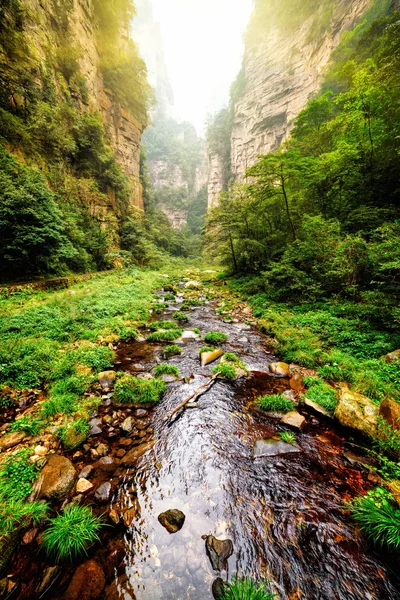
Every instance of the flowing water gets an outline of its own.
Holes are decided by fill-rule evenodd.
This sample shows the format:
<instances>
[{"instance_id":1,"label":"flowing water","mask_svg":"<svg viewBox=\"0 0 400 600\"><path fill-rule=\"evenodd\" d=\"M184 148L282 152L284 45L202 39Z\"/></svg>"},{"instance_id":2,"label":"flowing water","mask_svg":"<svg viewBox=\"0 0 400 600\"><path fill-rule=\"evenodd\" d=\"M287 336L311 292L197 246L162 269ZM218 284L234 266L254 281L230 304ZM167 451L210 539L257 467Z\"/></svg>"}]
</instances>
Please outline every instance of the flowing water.
<instances>
[{"instance_id":1,"label":"flowing water","mask_svg":"<svg viewBox=\"0 0 400 600\"><path fill-rule=\"evenodd\" d=\"M227 572L220 573L224 579L235 573L269 579L282 600L294 599L393 600L400 597L398 583L394 576L366 546L343 509L343 501L370 487L366 475L343 458L343 437L308 414L306 428L296 436L301 452L271 457L254 457L253 442L270 438L283 429L278 420L260 414L251 404L258 394L284 391L289 383L268 374L268 363L273 360L262 334L250 326L239 323L224 323L216 314L212 305L206 304L191 311L189 329L199 327L202 331L219 330L230 334L225 349L238 353L252 372L251 377L231 383L219 381L198 399L199 407L186 409L172 421L166 419L168 413L209 377L211 367L199 368L198 352L201 342L192 341L185 344L182 355L170 361L179 366L182 376L194 376L189 384L171 383L164 399L153 412L155 445L140 461L134 477L127 477L114 501L128 500L140 507L130 529L126 533L125 576L119 579L120 598L143 600L207 600L212 598L212 582L219 575L213 571L205 549L204 536L211 534L220 539L231 539L234 547ZM121 351L121 369L146 359L153 363L162 356L160 349L144 352L142 345L136 343ZM176 534L169 534L158 522L158 514L170 509L180 509L187 516L183 528Z\"/></svg>"}]
</instances>

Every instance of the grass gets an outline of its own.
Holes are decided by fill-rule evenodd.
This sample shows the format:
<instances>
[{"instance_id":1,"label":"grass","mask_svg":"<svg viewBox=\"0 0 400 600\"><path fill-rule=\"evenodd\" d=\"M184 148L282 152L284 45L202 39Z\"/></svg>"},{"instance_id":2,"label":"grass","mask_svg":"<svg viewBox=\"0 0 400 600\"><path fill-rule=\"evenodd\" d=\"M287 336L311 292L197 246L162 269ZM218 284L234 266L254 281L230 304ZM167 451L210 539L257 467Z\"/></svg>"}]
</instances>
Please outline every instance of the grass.
<instances>
[{"instance_id":1,"label":"grass","mask_svg":"<svg viewBox=\"0 0 400 600\"><path fill-rule=\"evenodd\" d=\"M293 411L296 406L295 402L288 398L282 395L277 394L267 395L257 398L257 405L260 409L271 412L287 413Z\"/></svg>"},{"instance_id":2,"label":"grass","mask_svg":"<svg viewBox=\"0 0 400 600\"><path fill-rule=\"evenodd\" d=\"M377 424L377 433L376 437L373 441L374 446L381 453L385 454L396 461L400 461L400 435L399 431L395 431L382 417L378 417Z\"/></svg>"},{"instance_id":3,"label":"grass","mask_svg":"<svg viewBox=\"0 0 400 600\"><path fill-rule=\"evenodd\" d=\"M173 317L180 323L187 323L189 320L189 318L184 312L178 311L174 313Z\"/></svg>"},{"instance_id":4,"label":"grass","mask_svg":"<svg viewBox=\"0 0 400 600\"><path fill-rule=\"evenodd\" d=\"M296 441L296 436L294 433L286 431L282 431L284 432L280 432L279 434L281 441L285 442L285 443L293 445Z\"/></svg>"},{"instance_id":5,"label":"grass","mask_svg":"<svg viewBox=\"0 0 400 600\"><path fill-rule=\"evenodd\" d=\"M147 379L134 377L128 374L126 374L116 380L114 391L114 399L117 403L124 404L157 403L165 392L166 388L166 383L157 378Z\"/></svg>"},{"instance_id":6,"label":"grass","mask_svg":"<svg viewBox=\"0 0 400 600\"><path fill-rule=\"evenodd\" d=\"M227 379L234 379L237 375L237 371L234 365L227 363L220 363L212 369L212 372L215 376L218 372L220 378Z\"/></svg>"},{"instance_id":7,"label":"grass","mask_svg":"<svg viewBox=\"0 0 400 600\"><path fill-rule=\"evenodd\" d=\"M37 435L40 431L43 425L43 421L32 416L27 415L21 417L13 422L11 426L11 430L12 432L16 431L25 433L32 436Z\"/></svg>"},{"instance_id":8,"label":"grass","mask_svg":"<svg viewBox=\"0 0 400 600\"><path fill-rule=\"evenodd\" d=\"M174 294L168 292L164 294L164 299L166 302L171 301L175 301L175 299L176 299Z\"/></svg>"},{"instance_id":9,"label":"grass","mask_svg":"<svg viewBox=\"0 0 400 600\"><path fill-rule=\"evenodd\" d=\"M165 347L163 350L163 356L166 358L173 356L179 355L182 353L182 349L180 346L176 345L172 345Z\"/></svg>"},{"instance_id":10,"label":"grass","mask_svg":"<svg viewBox=\"0 0 400 600\"><path fill-rule=\"evenodd\" d=\"M217 349L215 347L209 346L204 346L200 348L199 352L200 354L205 353L213 352Z\"/></svg>"},{"instance_id":11,"label":"grass","mask_svg":"<svg viewBox=\"0 0 400 600\"><path fill-rule=\"evenodd\" d=\"M76 505L71 503L65 507L64 511L56 517L50 520L50 525L44 532L42 536L42 545L48 556L57 561L72 561L85 554L88 547L95 542L99 540L98 534L102 524L100 519L94 515L89 507Z\"/></svg>"},{"instance_id":12,"label":"grass","mask_svg":"<svg viewBox=\"0 0 400 600\"><path fill-rule=\"evenodd\" d=\"M307 377L303 379L307 389L306 393L304 396L326 409L332 416L337 406L337 398L335 390L321 379L316 377Z\"/></svg>"},{"instance_id":13,"label":"grass","mask_svg":"<svg viewBox=\"0 0 400 600\"><path fill-rule=\"evenodd\" d=\"M168 307L169 306L167 302L156 302L158 303L153 303L151 306L151 310L156 314L162 314Z\"/></svg>"},{"instance_id":14,"label":"grass","mask_svg":"<svg viewBox=\"0 0 400 600\"><path fill-rule=\"evenodd\" d=\"M160 364L155 367L154 366L153 372L157 378L163 375L169 375L174 376L178 379L180 375L179 373L179 369L177 366L169 364Z\"/></svg>"},{"instance_id":15,"label":"grass","mask_svg":"<svg viewBox=\"0 0 400 600\"><path fill-rule=\"evenodd\" d=\"M79 418L59 428L58 433L63 445L66 450L71 450L76 448L82 444L85 441L89 434L90 428L86 419Z\"/></svg>"},{"instance_id":16,"label":"grass","mask_svg":"<svg viewBox=\"0 0 400 600\"><path fill-rule=\"evenodd\" d=\"M259 583L249 577L241 578L236 577L230 582L224 583L224 588L220 600L271 600L277 596L269 592L266 588L267 584L265 583Z\"/></svg>"},{"instance_id":17,"label":"grass","mask_svg":"<svg viewBox=\"0 0 400 600\"><path fill-rule=\"evenodd\" d=\"M183 331L182 329L171 329L167 330L159 330L152 333L146 339L151 342L169 342L174 341L182 335Z\"/></svg>"},{"instance_id":18,"label":"grass","mask_svg":"<svg viewBox=\"0 0 400 600\"><path fill-rule=\"evenodd\" d=\"M400 510L394 501L390 493L382 488L379 487L363 496L358 498L352 503L352 515L365 535L376 545L386 547L390 550L396 551L400 550Z\"/></svg>"},{"instance_id":19,"label":"grass","mask_svg":"<svg viewBox=\"0 0 400 600\"><path fill-rule=\"evenodd\" d=\"M166 321L156 321L150 324L150 328L152 331L163 330L173 330L178 329L178 327L176 323L172 321L164 320Z\"/></svg>"},{"instance_id":20,"label":"grass","mask_svg":"<svg viewBox=\"0 0 400 600\"><path fill-rule=\"evenodd\" d=\"M209 332L204 336L204 340L206 343L213 344L219 344L227 341L228 337L228 335L221 332L217 332L211 331L213 332Z\"/></svg>"},{"instance_id":21,"label":"grass","mask_svg":"<svg viewBox=\"0 0 400 600\"><path fill-rule=\"evenodd\" d=\"M239 358L236 354L231 352L228 352L224 354L224 359L229 362L231 362L238 363L240 359Z\"/></svg>"}]
</instances>

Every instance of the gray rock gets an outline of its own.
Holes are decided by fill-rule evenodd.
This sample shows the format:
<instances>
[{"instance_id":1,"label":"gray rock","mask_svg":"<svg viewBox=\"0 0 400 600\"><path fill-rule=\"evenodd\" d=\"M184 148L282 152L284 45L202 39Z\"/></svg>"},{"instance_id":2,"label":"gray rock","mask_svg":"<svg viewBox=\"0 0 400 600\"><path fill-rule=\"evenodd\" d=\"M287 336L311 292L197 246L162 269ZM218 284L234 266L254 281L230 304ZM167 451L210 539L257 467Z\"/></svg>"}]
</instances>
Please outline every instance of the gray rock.
<instances>
[{"instance_id":1,"label":"gray rock","mask_svg":"<svg viewBox=\"0 0 400 600\"><path fill-rule=\"evenodd\" d=\"M179 531L183 526L185 520L185 516L183 512L177 509L172 509L162 513L158 516L158 520L163 527L170 533L175 533Z\"/></svg>"},{"instance_id":2,"label":"gray rock","mask_svg":"<svg viewBox=\"0 0 400 600\"><path fill-rule=\"evenodd\" d=\"M212 590L213 596L215 600L219 600L223 597L224 589L224 581L219 577L215 579L212 585Z\"/></svg>"},{"instance_id":3,"label":"gray rock","mask_svg":"<svg viewBox=\"0 0 400 600\"><path fill-rule=\"evenodd\" d=\"M211 563L212 567L216 572L220 572L227 569L228 565L228 558L232 555L233 551L233 544L231 540L219 540L212 535L208 535L206 539L206 551Z\"/></svg>"},{"instance_id":4,"label":"gray rock","mask_svg":"<svg viewBox=\"0 0 400 600\"><path fill-rule=\"evenodd\" d=\"M39 597L48 591L55 583L59 576L61 572L61 568L57 566L53 566L51 567L47 567L44 571L43 576L40 582L37 587L36 592Z\"/></svg>"},{"instance_id":5,"label":"gray rock","mask_svg":"<svg viewBox=\"0 0 400 600\"><path fill-rule=\"evenodd\" d=\"M95 501L99 503L106 503L110 500L112 493L112 486L111 482L106 482L102 484L96 489L94 496Z\"/></svg>"},{"instance_id":6,"label":"gray rock","mask_svg":"<svg viewBox=\"0 0 400 600\"><path fill-rule=\"evenodd\" d=\"M133 411L133 415L137 418L142 418L147 416L148 415L148 411L144 409L136 409Z\"/></svg>"},{"instance_id":7,"label":"gray rock","mask_svg":"<svg viewBox=\"0 0 400 600\"><path fill-rule=\"evenodd\" d=\"M266 440L259 440L255 442L254 449L254 457L272 456L276 456L281 455L302 452L298 447L284 442L279 440L271 439Z\"/></svg>"},{"instance_id":8,"label":"gray rock","mask_svg":"<svg viewBox=\"0 0 400 600\"><path fill-rule=\"evenodd\" d=\"M89 435L92 436L100 435L102 433L102 429L97 425L95 425L91 427Z\"/></svg>"}]
</instances>

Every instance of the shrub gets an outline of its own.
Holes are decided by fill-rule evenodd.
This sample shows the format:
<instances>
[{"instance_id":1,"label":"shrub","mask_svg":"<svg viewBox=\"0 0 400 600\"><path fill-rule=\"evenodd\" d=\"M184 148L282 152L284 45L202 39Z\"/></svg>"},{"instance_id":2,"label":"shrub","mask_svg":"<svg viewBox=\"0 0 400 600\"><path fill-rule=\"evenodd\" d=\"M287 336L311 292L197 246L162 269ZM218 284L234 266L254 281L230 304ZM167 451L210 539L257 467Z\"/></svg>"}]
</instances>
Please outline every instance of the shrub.
<instances>
[{"instance_id":1,"label":"shrub","mask_svg":"<svg viewBox=\"0 0 400 600\"><path fill-rule=\"evenodd\" d=\"M293 445L296 441L296 436L294 433L286 431L279 433L280 439L284 442Z\"/></svg>"},{"instance_id":2,"label":"shrub","mask_svg":"<svg viewBox=\"0 0 400 600\"><path fill-rule=\"evenodd\" d=\"M180 346L176 345L171 345L164 348L163 353L164 357L168 358L168 357L172 356L179 355L182 353L182 349Z\"/></svg>"},{"instance_id":3,"label":"shrub","mask_svg":"<svg viewBox=\"0 0 400 600\"><path fill-rule=\"evenodd\" d=\"M285 396L276 394L266 395L257 399L257 406L263 410L271 412L281 412L285 413L293 411L296 406L295 402Z\"/></svg>"},{"instance_id":4,"label":"shrub","mask_svg":"<svg viewBox=\"0 0 400 600\"><path fill-rule=\"evenodd\" d=\"M385 546L390 549L396 551L400 549L400 509L396 506L390 493L379 487L363 496L353 500L352 511L353 518L359 523L361 529L374 544L381 546Z\"/></svg>"},{"instance_id":5,"label":"shrub","mask_svg":"<svg viewBox=\"0 0 400 600\"><path fill-rule=\"evenodd\" d=\"M179 338L182 334L184 330L178 329L173 329L169 330L160 330L153 333L148 336L147 340L151 342L168 342L173 341Z\"/></svg>"},{"instance_id":6,"label":"shrub","mask_svg":"<svg viewBox=\"0 0 400 600\"><path fill-rule=\"evenodd\" d=\"M45 550L48 555L57 561L64 560L72 561L81 556L92 543L99 540L98 534L102 525L100 519L94 515L89 507L76 505L71 503L65 507L64 511L56 517L50 520L50 525L43 534L42 539L42 543Z\"/></svg>"},{"instance_id":7,"label":"shrub","mask_svg":"<svg viewBox=\"0 0 400 600\"><path fill-rule=\"evenodd\" d=\"M273 600L277 595L272 594L266 590L266 584L258 583L254 580L247 577L245 578L236 578L231 582L224 583L224 588L222 593L221 600Z\"/></svg>"},{"instance_id":8,"label":"shrub","mask_svg":"<svg viewBox=\"0 0 400 600\"><path fill-rule=\"evenodd\" d=\"M184 313L180 311L176 311L173 316L177 321L181 323L185 323L189 321L189 317Z\"/></svg>"},{"instance_id":9,"label":"shrub","mask_svg":"<svg viewBox=\"0 0 400 600\"><path fill-rule=\"evenodd\" d=\"M332 414L333 414L337 405L337 399L335 390L323 381L323 380L316 377L307 377L303 379L307 389L306 397L324 408Z\"/></svg>"},{"instance_id":10,"label":"shrub","mask_svg":"<svg viewBox=\"0 0 400 600\"><path fill-rule=\"evenodd\" d=\"M219 344L224 342L228 339L228 335L221 332L208 332L204 337L204 341L208 343L215 344Z\"/></svg>"},{"instance_id":11,"label":"shrub","mask_svg":"<svg viewBox=\"0 0 400 600\"><path fill-rule=\"evenodd\" d=\"M114 400L122 404L149 403L155 403L159 401L166 389L166 383L157 378L149 379L142 379L126 374L116 380L114 391Z\"/></svg>"},{"instance_id":12,"label":"shrub","mask_svg":"<svg viewBox=\"0 0 400 600\"><path fill-rule=\"evenodd\" d=\"M237 376L237 372L235 366L231 364L225 363L220 363L219 365L215 366L212 370L213 375L219 374L219 377L225 379L233 379Z\"/></svg>"},{"instance_id":13,"label":"shrub","mask_svg":"<svg viewBox=\"0 0 400 600\"><path fill-rule=\"evenodd\" d=\"M179 378L179 369L177 366L169 364L160 364L155 367L154 367L153 371L156 377L158 377L165 374L168 375L172 375L178 378Z\"/></svg>"}]
</instances>

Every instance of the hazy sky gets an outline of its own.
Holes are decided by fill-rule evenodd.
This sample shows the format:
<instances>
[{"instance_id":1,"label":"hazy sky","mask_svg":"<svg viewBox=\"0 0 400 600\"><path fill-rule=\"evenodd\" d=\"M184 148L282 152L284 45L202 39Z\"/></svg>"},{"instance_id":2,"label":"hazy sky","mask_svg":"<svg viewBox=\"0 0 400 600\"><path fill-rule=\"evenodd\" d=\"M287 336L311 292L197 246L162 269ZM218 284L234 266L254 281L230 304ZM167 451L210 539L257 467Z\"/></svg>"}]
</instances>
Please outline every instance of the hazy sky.
<instances>
[{"instance_id":1,"label":"hazy sky","mask_svg":"<svg viewBox=\"0 0 400 600\"><path fill-rule=\"evenodd\" d=\"M175 101L175 117L181 120L187 120L193 123L201 134L207 113L216 111L229 100L229 89L240 68L243 51L242 35L247 26L254 0L153 0L154 19L160 23L169 78L173 89Z\"/></svg>"}]
</instances>

